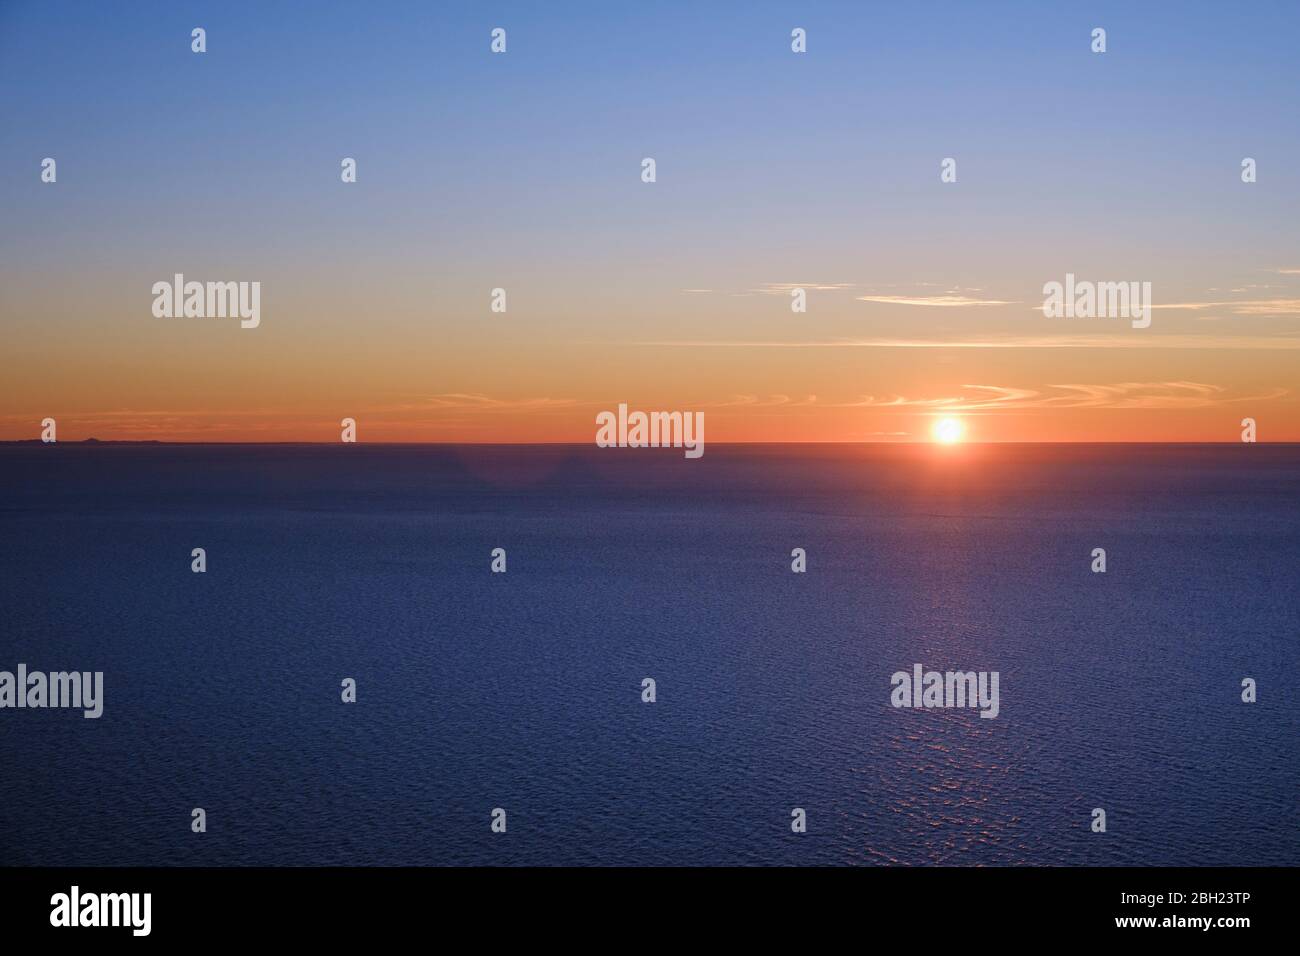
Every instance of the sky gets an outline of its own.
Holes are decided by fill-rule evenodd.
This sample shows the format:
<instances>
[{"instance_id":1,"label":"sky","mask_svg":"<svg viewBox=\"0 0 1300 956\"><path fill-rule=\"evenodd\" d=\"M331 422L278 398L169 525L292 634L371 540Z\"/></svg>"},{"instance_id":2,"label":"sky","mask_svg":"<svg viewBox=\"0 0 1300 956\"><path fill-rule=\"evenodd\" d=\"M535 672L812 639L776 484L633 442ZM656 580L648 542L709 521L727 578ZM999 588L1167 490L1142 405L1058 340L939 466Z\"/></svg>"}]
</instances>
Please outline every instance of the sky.
<instances>
[{"instance_id":1,"label":"sky","mask_svg":"<svg viewBox=\"0 0 1300 956\"><path fill-rule=\"evenodd\" d=\"M937 418L958 418L969 441L1237 441L1249 416L1261 441L1300 441L1300 5L985 3L84 3L0 1L0 440L39 438L42 418L57 419L59 440L338 441L343 417L355 418L360 442L592 442L597 412L617 409L704 411L709 441L928 441ZM260 282L260 325L245 329L236 318L155 317L153 283L186 280ZM1152 283L1152 320L1045 317L1043 285L1078 280ZM357 160L357 182L341 182L342 158ZM807 53L791 52L793 28L807 30ZM491 53L491 30L506 30L506 53ZM791 288L806 290L807 312L792 312ZM191 52L193 28L206 29L207 52ZM57 182L40 181L44 158L57 160ZM1106 53L1091 51L1093 28L1106 29ZM1241 182L1244 157L1256 160L1257 182ZM941 161L956 159L956 182L941 182ZM490 311L494 288L506 290L506 312ZM656 160L656 182L642 182L643 158Z\"/></svg>"}]
</instances>

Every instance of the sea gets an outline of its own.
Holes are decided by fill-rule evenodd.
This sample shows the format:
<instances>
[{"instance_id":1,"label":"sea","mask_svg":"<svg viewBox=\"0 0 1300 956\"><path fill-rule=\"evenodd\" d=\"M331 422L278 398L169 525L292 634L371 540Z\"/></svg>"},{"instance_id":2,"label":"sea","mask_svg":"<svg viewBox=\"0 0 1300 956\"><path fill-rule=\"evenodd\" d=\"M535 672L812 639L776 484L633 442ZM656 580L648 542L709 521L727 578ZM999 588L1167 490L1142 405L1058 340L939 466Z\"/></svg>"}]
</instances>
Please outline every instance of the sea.
<instances>
[{"instance_id":1,"label":"sea","mask_svg":"<svg viewBox=\"0 0 1300 956\"><path fill-rule=\"evenodd\" d=\"M1300 865L1300 445L717 445L693 461L676 449L463 445L197 445L61 443L0 444L0 670L103 672L103 716L87 720L78 709L0 708L0 865L1038 865ZM999 709L894 707L891 675L923 669L999 673Z\"/></svg>"}]
</instances>

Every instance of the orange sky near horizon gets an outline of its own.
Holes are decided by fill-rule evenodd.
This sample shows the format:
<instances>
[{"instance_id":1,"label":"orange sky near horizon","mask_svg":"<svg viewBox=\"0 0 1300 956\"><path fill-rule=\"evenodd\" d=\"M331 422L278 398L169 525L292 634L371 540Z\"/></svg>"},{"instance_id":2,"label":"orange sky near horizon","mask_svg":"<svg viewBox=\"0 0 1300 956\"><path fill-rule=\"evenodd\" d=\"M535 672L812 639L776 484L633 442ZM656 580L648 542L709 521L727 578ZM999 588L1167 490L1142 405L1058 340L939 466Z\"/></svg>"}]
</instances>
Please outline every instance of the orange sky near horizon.
<instances>
[{"instance_id":1,"label":"orange sky near horizon","mask_svg":"<svg viewBox=\"0 0 1300 956\"><path fill-rule=\"evenodd\" d=\"M356 418L360 442L592 442L596 413L627 403L632 409L705 412L706 442L926 442L937 417L959 417L970 442L1240 442L1242 418L1254 418L1259 442L1300 442L1300 403L1289 384L1300 361L1298 341L1270 332L1283 347L1259 346L1262 321L1253 320L1253 337L1203 332L1206 323L1157 311L1153 329L1135 330L1114 321L1089 344L1081 322L1064 330L1020 306L1016 320L1038 338L1008 330L959 343L946 316L984 307L866 304L849 291L815 293L810 315L790 316L781 296L729 296L721 321L704 294L681 294L686 326L711 322L716 335L650 337L648 317L626 320L645 329L633 339L577 323L562 339L549 332L565 322L559 315L468 315L431 322L410 346L410 319L369 320L365 341L348 332L348 320L322 309L285 314L268 311L258 329L240 329L237 320L126 318L64 338L56 321L27 321L20 337L10 336L9 373L0 385L0 441L37 438L43 417L57 419L59 439L245 442L338 441L343 417ZM792 323L830 328L827 337L781 338ZM850 316L821 318L813 309Z\"/></svg>"}]
</instances>

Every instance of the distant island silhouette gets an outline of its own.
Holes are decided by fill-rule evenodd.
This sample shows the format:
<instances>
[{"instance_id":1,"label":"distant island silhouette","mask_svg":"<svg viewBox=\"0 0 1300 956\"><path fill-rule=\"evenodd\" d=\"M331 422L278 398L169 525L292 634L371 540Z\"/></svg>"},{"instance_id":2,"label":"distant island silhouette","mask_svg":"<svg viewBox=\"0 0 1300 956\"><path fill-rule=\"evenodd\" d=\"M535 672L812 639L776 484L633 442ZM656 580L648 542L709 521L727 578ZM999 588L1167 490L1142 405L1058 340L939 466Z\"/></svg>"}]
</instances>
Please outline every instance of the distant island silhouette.
<instances>
[{"instance_id":1,"label":"distant island silhouette","mask_svg":"<svg viewBox=\"0 0 1300 956\"><path fill-rule=\"evenodd\" d=\"M158 440L101 440L97 438L92 437L80 440L63 440L47 443L48 444L87 445L150 445L173 444L189 444L187 443L169 443ZM25 439L0 441L1 445L10 445L43 444L43 439Z\"/></svg>"}]
</instances>

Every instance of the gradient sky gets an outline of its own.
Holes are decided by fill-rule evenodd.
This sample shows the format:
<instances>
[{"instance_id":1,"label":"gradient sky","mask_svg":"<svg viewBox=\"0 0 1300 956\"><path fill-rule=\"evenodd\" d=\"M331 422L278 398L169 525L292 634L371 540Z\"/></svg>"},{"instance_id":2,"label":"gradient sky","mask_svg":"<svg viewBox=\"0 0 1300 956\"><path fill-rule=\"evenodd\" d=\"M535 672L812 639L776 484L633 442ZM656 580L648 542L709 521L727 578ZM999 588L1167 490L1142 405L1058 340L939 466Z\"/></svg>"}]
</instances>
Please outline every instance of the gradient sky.
<instances>
[{"instance_id":1,"label":"gradient sky","mask_svg":"<svg viewBox=\"0 0 1300 956\"><path fill-rule=\"evenodd\" d=\"M1256 418L1261 441L1300 441L1300 5L981 3L77 3L0 1L0 439L38 438L42 417L57 418L60 439L338 440L340 418L356 417L361 441L592 441L600 409L704 410L709 441L925 441L937 413L963 418L972 441L1239 441L1241 418ZM1041 286L1071 272L1083 279L1151 281L1156 308L1150 329L1133 330L1125 319L1045 319ZM193 280L260 280L262 326L244 331L234 319L155 319L150 287L180 271ZM809 289L808 313L791 313L789 287ZM508 30L508 53L489 53L489 30ZM808 54L790 53L792 27L808 30ZM358 159L358 183L340 183L342 157ZM957 158L958 183L939 182L940 160ZM491 288L507 289L509 312L489 312ZM190 53L192 27L207 29L208 53ZM643 156L657 159L658 183L639 181ZM1089 51L1094 26L1107 28L1108 53ZM40 161L57 159L58 183L40 183ZM1257 159L1259 182L1240 182L1244 156Z\"/></svg>"}]
</instances>

